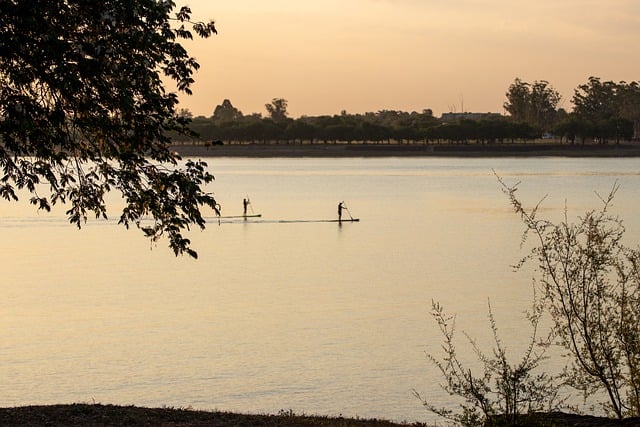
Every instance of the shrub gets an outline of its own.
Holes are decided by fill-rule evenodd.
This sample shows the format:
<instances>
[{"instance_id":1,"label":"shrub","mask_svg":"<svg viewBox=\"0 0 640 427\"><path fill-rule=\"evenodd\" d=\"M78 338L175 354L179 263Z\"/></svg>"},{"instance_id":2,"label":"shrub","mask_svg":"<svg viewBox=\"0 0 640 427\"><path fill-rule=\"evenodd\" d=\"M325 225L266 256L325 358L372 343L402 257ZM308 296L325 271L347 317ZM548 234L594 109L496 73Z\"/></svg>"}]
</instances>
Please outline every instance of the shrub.
<instances>
[{"instance_id":1,"label":"shrub","mask_svg":"<svg viewBox=\"0 0 640 427\"><path fill-rule=\"evenodd\" d=\"M540 307L535 304L533 312L526 315L532 326L532 332L530 342L520 362L514 365L509 362L506 349L499 337L497 326L489 303L489 321L495 343L490 356L482 352L475 340L465 333L465 335L482 366L481 374L475 374L460 361L454 342L456 316L445 315L442 305L432 301L432 314L444 338L442 346L444 353L443 359L439 359L428 353L427 357L445 378L440 387L448 394L461 400L459 412L449 408L435 406L414 391L414 395L420 400L426 409L444 418L465 426L494 425L516 425L522 414L531 414L539 411L556 409L561 402L557 400L559 387L556 385L553 377L545 373L535 373L541 361L545 359L544 353L550 341L551 337L541 342L537 341L538 327L541 313Z\"/></svg>"},{"instance_id":2,"label":"shrub","mask_svg":"<svg viewBox=\"0 0 640 427\"><path fill-rule=\"evenodd\" d=\"M565 220L557 224L536 217L540 203L528 212L516 197L517 185L510 187L498 178L516 213L521 217L526 229L523 236L523 243L531 234L534 238L533 249L520 261L518 268L531 261L537 269L536 282L541 304L551 318L558 343L570 360L564 372L566 383L580 391L587 397L604 392L608 399L600 403L608 414L620 418L640 416L640 251L623 245L622 238L625 230L621 219L609 213L615 194L620 186L616 183L606 198L598 196L603 203L600 209L587 212L574 223L570 223L565 208Z\"/></svg>"}]
</instances>

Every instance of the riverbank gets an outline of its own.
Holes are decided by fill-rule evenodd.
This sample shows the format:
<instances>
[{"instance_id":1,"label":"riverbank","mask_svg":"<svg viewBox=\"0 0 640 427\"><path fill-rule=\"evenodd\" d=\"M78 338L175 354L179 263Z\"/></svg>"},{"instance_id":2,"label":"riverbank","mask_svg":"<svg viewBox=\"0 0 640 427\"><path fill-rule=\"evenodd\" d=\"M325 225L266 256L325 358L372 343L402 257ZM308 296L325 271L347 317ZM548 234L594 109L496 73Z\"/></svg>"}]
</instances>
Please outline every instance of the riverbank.
<instances>
[{"instance_id":1,"label":"riverbank","mask_svg":"<svg viewBox=\"0 0 640 427\"><path fill-rule=\"evenodd\" d=\"M129 426L234 427L248 426L275 427L388 427L414 426L429 427L426 423L396 423L384 420L298 415L285 411L277 415L258 415L223 412L213 412L171 408L149 408L95 404L70 404L63 405L29 406L10 408L0 408L0 425L6 427L18 426L39 427L121 426L125 425ZM567 427L571 426L592 427L637 426L640 422L638 418L620 421L598 417L575 415L556 412L545 414L538 414L520 421L518 425L524 427L542 426ZM510 425L498 423L497 425Z\"/></svg>"},{"instance_id":2,"label":"riverbank","mask_svg":"<svg viewBox=\"0 0 640 427\"><path fill-rule=\"evenodd\" d=\"M273 427L277 426L288 427L378 427L423 426L425 424L399 424L384 420L368 419L351 419L340 417L329 417L298 415L285 411L278 415L259 415L224 412L213 412L171 408L149 408L94 404L71 404L65 405L30 406L11 408L0 408L0 426L26 426L33 427L46 426L50 427L121 426L171 426L194 427L229 427L250 426Z\"/></svg>"},{"instance_id":3,"label":"riverbank","mask_svg":"<svg viewBox=\"0 0 640 427\"><path fill-rule=\"evenodd\" d=\"M640 157L640 142L601 145L603 144L567 144L539 142L530 143L480 144L476 143L462 144L367 144L360 143L319 144L227 144L206 146L202 144L176 144L172 148L184 157L250 157L256 158L279 157L322 157L326 158L357 157L540 157L548 156L561 157Z\"/></svg>"}]
</instances>

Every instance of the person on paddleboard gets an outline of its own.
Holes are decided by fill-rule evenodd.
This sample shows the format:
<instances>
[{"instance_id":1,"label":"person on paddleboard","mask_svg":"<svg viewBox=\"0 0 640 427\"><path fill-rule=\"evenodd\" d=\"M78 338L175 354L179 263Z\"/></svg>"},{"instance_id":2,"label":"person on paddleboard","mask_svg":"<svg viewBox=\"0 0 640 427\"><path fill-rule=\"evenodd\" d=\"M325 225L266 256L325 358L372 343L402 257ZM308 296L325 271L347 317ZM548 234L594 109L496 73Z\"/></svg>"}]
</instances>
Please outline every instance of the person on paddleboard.
<instances>
[{"instance_id":1,"label":"person on paddleboard","mask_svg":"<svg viewBox=\"0 0 640 427\"><path fill-rule=\"evenodd\" d=\"M246 216L247 214L247 208L250 202L248 198L244 198L243 201L243 215Z\"/></svg>"},{"instance_id":2,"label":"person on paddleboard","mask_svg":"<svg viewBox=\"0 0 640 427\"><path fill-rule=\"evenodd\" d=\"M341 221L342 215L342 211L344 208L344 202L340 202L338 205L338 221Z\"/></svg>"}]
</instances>

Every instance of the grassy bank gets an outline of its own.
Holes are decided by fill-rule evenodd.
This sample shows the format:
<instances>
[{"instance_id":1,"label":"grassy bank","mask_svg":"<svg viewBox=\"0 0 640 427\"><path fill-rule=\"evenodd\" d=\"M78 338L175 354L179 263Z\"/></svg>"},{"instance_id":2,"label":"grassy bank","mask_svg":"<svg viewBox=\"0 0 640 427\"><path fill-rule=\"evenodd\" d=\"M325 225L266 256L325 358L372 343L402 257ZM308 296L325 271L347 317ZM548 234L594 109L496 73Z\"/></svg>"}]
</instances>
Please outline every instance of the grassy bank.
<instances>
[{"instance_id":1,"label":"grassy bank","mask_svg":"<svg viewBox=\"0 0 640 427\"><path fill-rule=\"evenodd\" d=\"M258 426L309 427L317 426L328 427L391 427L416 425L424 426L424 424L399 424L384 420L296 415L287 411L277 415L242 414L226 412L212 412L170 408L144 408L132 406L121 406L94 404L72 404L65 405L30 406L11 408L0 408L0 426L62 426L72 427L89 426L168 426L201 427L207 426L218 427Z\"/></svg>"},{"instance_id":2,"label":"grassy bank","mask_svg":"<svg viewBox=\"0 0 640 427\"><path fill-rule=\"evenodd\" d=\"M212 412L170 408L144 408L132 406L120 406L96 404L71 404L66 405L29 406L10 408L0 408L0 426L54 427L115 426L230 427L252 426L269 427L388 427L413 426L430 427L427 423L396 423L384 420L298 415L288 412L283 412L278 415L241 414L226 412ZM613 427L621 426L628 427L640 425L640 418L619 421L605 418L557 413L537 414L520 421L517 425L524 427ZM491 426L507 426L511 424L497 422ZM437 426L448 425L440 421Z\"/></svg>"}]
</instances>

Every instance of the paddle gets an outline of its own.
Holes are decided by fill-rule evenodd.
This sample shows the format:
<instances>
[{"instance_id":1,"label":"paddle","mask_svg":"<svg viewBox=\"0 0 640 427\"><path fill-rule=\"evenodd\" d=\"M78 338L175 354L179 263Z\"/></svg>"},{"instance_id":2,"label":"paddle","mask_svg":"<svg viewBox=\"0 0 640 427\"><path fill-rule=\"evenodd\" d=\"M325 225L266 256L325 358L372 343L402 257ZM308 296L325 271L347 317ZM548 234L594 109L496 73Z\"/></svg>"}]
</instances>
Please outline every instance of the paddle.
<instances>
[{"instance_id":1,"label":"paddle","mask_svg":"<svg viewBox=\"0 0 640 427\"><path fill-rule=\"evenodd\" d=\"M346 210L352 222L354 219L350 213L349 209L348 209L344 203L343 201L343 209Z\"/></svg>"},{"instance_id":2,"label":"paddle","mask_svg":"<svg viewBox=\"0 0 640 427\"><path fill-rule=\"evenodd\" d=\"M250 200L248 194L246 198L248 206L250 207L251 211L252 214L256 214L255 213L253 209L252 204Z\"/></svg>"}]
</instances>

